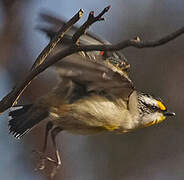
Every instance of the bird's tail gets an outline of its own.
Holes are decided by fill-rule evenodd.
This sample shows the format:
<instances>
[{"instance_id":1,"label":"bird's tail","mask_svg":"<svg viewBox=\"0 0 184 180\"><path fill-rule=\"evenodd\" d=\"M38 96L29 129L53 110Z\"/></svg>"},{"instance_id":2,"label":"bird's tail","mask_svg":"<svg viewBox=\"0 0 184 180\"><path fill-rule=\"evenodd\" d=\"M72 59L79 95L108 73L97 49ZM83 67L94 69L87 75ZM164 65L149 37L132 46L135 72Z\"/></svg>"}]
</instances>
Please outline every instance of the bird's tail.
<instances>
[{"instance_id":1,"label":"bird's tail","mask_svg":"<svg viewBox=\"0 0 184 180\"><path fill-rule=\"evenodd\" d=\"M28 104L30 105L17 106L18 109L12 110L9 114L9 115L11 119L9 121L9 129L10 133L12 133L16 138L20 138L21 137L34 127L37 124L42 120L46 118L48 116L48 112L44 110L38 111L38 109L32 108L33 106L32 104Z\"/></svg>"}]
</instances>

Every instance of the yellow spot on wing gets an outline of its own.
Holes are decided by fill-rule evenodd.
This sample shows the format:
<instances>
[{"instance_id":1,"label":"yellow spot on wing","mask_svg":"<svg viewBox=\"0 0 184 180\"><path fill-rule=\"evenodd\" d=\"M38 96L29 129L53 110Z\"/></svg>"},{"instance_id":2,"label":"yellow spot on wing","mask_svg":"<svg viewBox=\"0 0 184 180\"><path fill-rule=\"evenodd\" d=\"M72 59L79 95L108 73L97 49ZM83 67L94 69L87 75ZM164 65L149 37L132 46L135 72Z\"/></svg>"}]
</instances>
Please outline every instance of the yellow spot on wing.
<instances>
[{"instance_id":1,"label":"yellow spot on wing","mask_svg":"<svg viewBox=\"0 0 184 180\"><path fill-rule=\"evenodd\" d=\"M157 101L157 103L159 107L162 111L166 110L166 108L161 101Z\"/></svg>"}]
</instances>

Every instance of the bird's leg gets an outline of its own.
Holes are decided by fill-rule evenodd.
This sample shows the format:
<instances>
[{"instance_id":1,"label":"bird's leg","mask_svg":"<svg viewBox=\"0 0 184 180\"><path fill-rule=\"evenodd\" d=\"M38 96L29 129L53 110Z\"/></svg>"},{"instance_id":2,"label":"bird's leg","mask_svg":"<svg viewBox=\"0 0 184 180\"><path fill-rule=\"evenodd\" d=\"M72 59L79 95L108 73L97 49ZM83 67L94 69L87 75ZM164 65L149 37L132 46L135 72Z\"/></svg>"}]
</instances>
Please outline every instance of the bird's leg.
<instances>
[{"instance_id":1,"label":"bird's leg","mask_svg":"<svg viewBox=\"0 0 184 180\"><path fill-rule=\"evenodd\" d=\"M41 152L45 153L47 146L48 138L49 132L52 128L53 127L53 123L49 121L46 126L45 135L44 140L43 151Z\"/></svg>"},{"instance_id":2,"label":"bird's leg","mask_svg":"<svg viewBox=\"0 0 184 180\"><path fill-rule=\"evenodd\" d=\"M54 163L55 165L50 175L52 179L56 174L58 169L60 168L61 164L61 160L60 156L59 151L56 144L56 137L59 132L63 130L59 127L54 127L56 128L52 129L53 125L52 122L48 122L46 126L45 136L44 141L43 150L42 152L36 151L34 151L35 153L39 155L40 162L39 163L37 168L35 169L38 170L44 170L45 168L45 162L48 161ZM46 152L48 138L49 132L51 129L51 138L53 145L55 153L56 159L56 160L53 159L45 155L45 150Z\"/></svg>"},{"instance_id":3,"label":"bird's leg","mask_svg":"<svg viewBox=\"0 0 184 180\"><path fill-rule=\"evenodd\" d=\"M46 125L45 135L44 139L44 143L43 147L42 152L37 151L33 151L39 155L39 157L40 161L37 168L35 168L41 170L45 169L45 161L47 160L53 162L55 162L52 158L45 156L45 154L47 146L49 132L52 128L53 126L52 122L49 121Z\"/></svg>"},{"instance_id":4,"label":"bird's leg","mask_svg":"<svg viewBox=\"0 0 184 180\"><path fill-rule=\"evenodd\" d=\"M58 133L62 131L63 130L59 127L54 128L51 132L51 136L54 149L56 158L56 165L53 169L50 176L51 176L52 179L56 174L58 169L60 168L61 164L61 159L59 151L56 144L56 137Z\"/></svg>"}]
</instances>

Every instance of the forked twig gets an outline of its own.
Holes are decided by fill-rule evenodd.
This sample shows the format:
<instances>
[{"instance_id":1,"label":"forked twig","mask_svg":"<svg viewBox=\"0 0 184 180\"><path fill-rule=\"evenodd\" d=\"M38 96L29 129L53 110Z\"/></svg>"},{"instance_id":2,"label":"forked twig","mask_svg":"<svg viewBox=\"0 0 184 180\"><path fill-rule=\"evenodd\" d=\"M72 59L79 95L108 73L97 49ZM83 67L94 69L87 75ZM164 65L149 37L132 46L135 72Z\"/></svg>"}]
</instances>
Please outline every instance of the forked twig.
<instances>
[{"instance_id":1,"label":"forked twig","mask_svg":"<svg viewBox=\"0 0 184 180\"><path fill-rule=\"evenodd\" d=\"M95 18L94 13L94 11L92 11L90 12L87 20L76 32L73 36L72 39L74 43L78 43L77 42L82 35L85 34L89 27L93 24L98 21L102 21L105 19L102 17L110 8L110 6L106 6L108 7L104 8L102 12L98 14Z\"/></svg>"}]
</instances>

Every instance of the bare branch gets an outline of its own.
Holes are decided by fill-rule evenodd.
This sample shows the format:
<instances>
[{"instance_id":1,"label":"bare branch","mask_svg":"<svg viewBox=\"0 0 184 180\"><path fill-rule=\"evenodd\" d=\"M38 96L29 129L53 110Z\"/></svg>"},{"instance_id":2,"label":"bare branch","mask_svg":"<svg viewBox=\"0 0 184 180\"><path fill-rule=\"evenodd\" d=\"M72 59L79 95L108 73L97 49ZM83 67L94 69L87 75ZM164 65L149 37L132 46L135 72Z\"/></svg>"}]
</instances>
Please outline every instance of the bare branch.
<instances>
[{"instance_id":1,"label":"bare branch","mask_svg":"<svg viewBox=\"0 0 184 180\"><path fill-rule=\"evenodd\" d=\"M50 42L44 49L37 58L35 62L31 68L31 70L30 72L36 68L42 63L43 63L48 56L52 51L59 41L61 41L65 33L81 18L83 14L83 10L81 8L65 25L61 28L55 36ZM0 107L1 111L0 112L2 112L6 110L13 105L16 104L17 101L20 96L31 82L31 80L29 81L27 83L27 81L23 83L21 82L14 87L11 92L0 101ZM33 76L32 80L34 78Z\"/></svg>"},{"instance_id":2,"label":"bare branch","mask_svg":"<svg viewBox=\"0 0 184 180\"><path fill-rule=\"evenodd\" d=\"M14 104L14 103L25 89L31 82L36 76L52 65L65 57L78 52L83 51L87 52L88 51L115 51L129 47L142 48L148 48L160 46L169 42L178 37L184 33L184 27L183 27L178 30L168 35L157 40L151 41L143 41L139 39L139 38L126 40L119 43L115 45L78 45L78 46L74 44L69 47L66 48L60 52L51 57L46 61L45 60L42 64L35 68L30 72L28 74L23 81L22 81L6 96L0 101L0 112L2 112L6 110Z\"/></svg>"},{"instance_id":3,"label":"bare branch","mask_svg":"<svg viewBox=\"0 0 184 180\"><path fill-rule=\"evenodd\" d=\"M110 6L107 6L107 7L103 9L103 10L100 14L95 17L94 16L94 11L92 11L90 12L87 20L76 32L73 36L72 38L74 43L78 43L77 42L82 35L85 34L89 27L93 24L98 21L101 21L105 19L101 17L110 9Z\"/></svg>"},{"instance_id":4,"label":"bare branch","mask_svg":"<svg viewBox=\"0 0 184 180\"><path fill-rule=\"evenodd\" d=\"M76 14L62 27L61 27L54 37L55 38L52 38L50 42L39 55L36 60L32 67L31 66L31 70L32 70L41 64L48 56L52 51L57 44L58 44L60 40L61 41L64 35L73 25L74 24L81 18L83 14L83 10L81 9L80 9L77 14Z\"/></svg>"}]
</instances>

